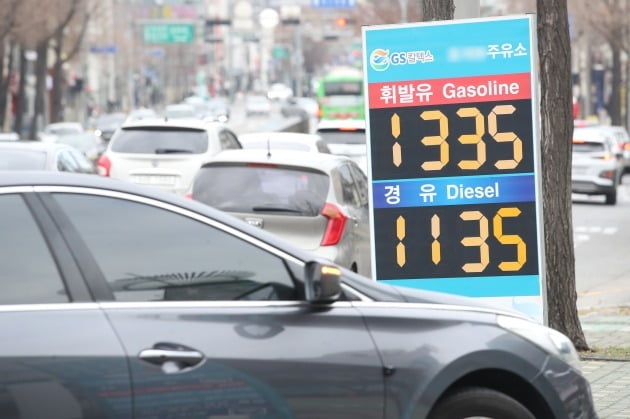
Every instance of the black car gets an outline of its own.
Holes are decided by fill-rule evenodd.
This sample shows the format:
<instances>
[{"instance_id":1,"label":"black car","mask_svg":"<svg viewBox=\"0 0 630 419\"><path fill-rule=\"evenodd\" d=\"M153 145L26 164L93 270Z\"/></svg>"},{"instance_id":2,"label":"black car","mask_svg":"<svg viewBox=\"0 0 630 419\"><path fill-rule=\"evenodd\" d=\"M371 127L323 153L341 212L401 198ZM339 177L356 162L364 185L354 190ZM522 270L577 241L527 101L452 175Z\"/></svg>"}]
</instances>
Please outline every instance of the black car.
<instances>
[{"instance_id":1,"label":"black car","mask_svg":"<svg viewBox=\"0 0 630 419\"><path fill-rule=\"evenodd\" d=\"M269 234L203 204L160 191L94 176L38 172L1 172L0 177L0 228L3 238L0 251L0 418L65 418L69 417L156 418L242 417L255 418L452 418L482 417L502 419L549 418L595 418L589 384L581 374L574 348L564 335L509 312L500 312L465 298L393 287L371 281L297 249Z\"/></svg>"}]
</instances>

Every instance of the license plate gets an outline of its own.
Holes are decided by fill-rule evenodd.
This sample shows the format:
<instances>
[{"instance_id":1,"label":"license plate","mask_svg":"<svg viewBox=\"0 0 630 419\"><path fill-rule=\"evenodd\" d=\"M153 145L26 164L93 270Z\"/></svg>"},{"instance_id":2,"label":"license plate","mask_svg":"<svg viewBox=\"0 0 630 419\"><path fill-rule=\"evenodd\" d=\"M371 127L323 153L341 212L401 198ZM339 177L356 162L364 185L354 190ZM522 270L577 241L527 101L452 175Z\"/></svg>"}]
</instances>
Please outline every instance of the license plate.
<instances>
[{"instance_id":1,"label":"license plate","mask_svg":"<svg viewBox=\"0 0 630 419\"><path fill-rule=\"evenodd\" d=\"M134 179L134 183L149 185L159 185L170 186L175 185L176 181L176 176L170 175L135 175L133 179Z\"/></svg>"}]
</instances>

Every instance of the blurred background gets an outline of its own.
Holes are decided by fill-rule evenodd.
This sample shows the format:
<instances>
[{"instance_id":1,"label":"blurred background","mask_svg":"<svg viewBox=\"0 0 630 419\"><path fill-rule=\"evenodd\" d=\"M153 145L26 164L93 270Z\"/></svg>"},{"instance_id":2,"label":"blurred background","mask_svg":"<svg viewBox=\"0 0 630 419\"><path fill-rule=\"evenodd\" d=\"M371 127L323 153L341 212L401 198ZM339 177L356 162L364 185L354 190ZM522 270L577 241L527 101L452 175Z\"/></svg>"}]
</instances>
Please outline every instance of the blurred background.
<instances>
[{"instance_id":1,"label":"blurred background","mask_svg":"<svg viewBox=\"0 0 630 419\"><path fill-rule=\"evenodd\" d=\"M398 0L385 2L378 0L0 0L0 126L4 132L17 132L23 138L34 138L48 124L61 121L79 121L87 128L93 128L98 115L120 112L127 114L138 108L161 109L191 96L207 99L221 96L233 102L240 95L267 94L273 84L288 86L296 97L316 96L318 81L333 69L341 66L361 70L361 26L422 21L421 0ZM630 36L629 0L597 1L569 0L573 62L574 117L594 119L615 125L628 125L628 95ZM535 12L535 1L480 0L479 16L489 16Z\"/></svg>"}]
</instances>

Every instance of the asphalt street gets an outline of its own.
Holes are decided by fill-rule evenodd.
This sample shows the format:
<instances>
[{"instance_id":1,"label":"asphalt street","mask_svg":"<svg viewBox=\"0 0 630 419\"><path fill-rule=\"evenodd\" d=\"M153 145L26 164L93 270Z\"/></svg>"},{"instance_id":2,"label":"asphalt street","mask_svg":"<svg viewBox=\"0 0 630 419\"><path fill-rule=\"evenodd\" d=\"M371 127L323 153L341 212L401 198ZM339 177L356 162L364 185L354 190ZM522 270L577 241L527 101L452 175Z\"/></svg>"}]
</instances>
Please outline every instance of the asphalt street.
<instances>
[{"instance_id":1,"label":"asphalt street","mask_svg":"<svg viewBox=\"0 0 630 419\"><path fill-rule=\"evenodd\" d=\"M616 205L605 205L602 196L574 195L573 206L573 218L576 274L576 287L578 294L578 308L585 309L601 307L630 306L630 242L628 238L630 234L630 175L626 175L618 193L618 201Z\"/></svg>"}]
</instances>

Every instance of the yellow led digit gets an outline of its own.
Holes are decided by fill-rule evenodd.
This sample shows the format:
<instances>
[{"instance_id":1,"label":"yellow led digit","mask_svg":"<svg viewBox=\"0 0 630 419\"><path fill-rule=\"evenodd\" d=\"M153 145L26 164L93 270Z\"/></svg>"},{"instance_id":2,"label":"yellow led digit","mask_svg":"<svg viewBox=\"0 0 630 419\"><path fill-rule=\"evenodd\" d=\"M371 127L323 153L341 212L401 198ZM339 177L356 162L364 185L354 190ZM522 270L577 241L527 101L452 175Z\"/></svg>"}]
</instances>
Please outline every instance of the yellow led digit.
<instances>
[{"instance_id":1,"label":"yellow led digit","mask_svg":"<svg viewBox=\"0 0 630 419\"><path fill-rule=\"evenodd\" d=\"M476 170L484 164L486 160L486 145L482 138L485 131L484 115L475 107L471 107L469 108L462 108L457 111L457 115L462 118L475 118L475 134L465 134L459 136L458 141L462 144L476 144L476 160L463 160L458 163L459 167L464 170Z\"/></svg>"},{"instance_id":2,"label":"yellow led digit","mask_svg":"<svg viewBox=\"0 0 630 419\"><path fill-rule=\"evenodd\" d=\"M431 111L425 111L419 116L424 120L430 121L431 120L435 120L439 121L439 135L435 136L426 136L421 139L422 143L427 146L440 146L440 161L430 161L424 162L421 166L424 170L429 171L441 170L449 161L449 146L446 140L449 133L447 117L440 111L436 110Z\"/></svg>"},{"instance_id":3,"label":"yellow led digit","mask_svg":"<svg viewBox=\"0 0 630 419\"><path fill-rule=\"evenodd\" d=\"M396 248L396 253L397 263L401 268L405 265L406 261L406 251L405 246L403 243L406 234L406 230L405 219L403 216L399 216L396 221L396 232L399 242Z\"/></svg>"},{"instance_id":4,"label":"yellow led digit","mask_svg":"<svg viewBox=\"0 0 630 419\"><path fill-rule=\"evenodd\" d=\"M401 147L399 143L395 141L392 147L392 158L393 164L397 167L401 166L402 160L402 156ZM400 134L400 117L395 112L391 118L391 132L393 137L397 140Z\"/></svg>"},{"instance_id":5,"label":"yellow led digit","mask_svg":"<svg viewBox=\"0 0 630 419\"><path fill-rule=\"evenodd\" d=\"M477 263L467 263L462 266L463 270L468 273L476 273L483 272L489 263L489 245L486 243L489 233L488 219L479 211L465 211L460 214L460 218L465 221L479 221L479 236L473 237L464 237L461 242L465 247L479 247L480 257L480 261Z\"/></svg>"},{"instance_id":6,"label":"yellow led digit","mask_svg":"<svg viewBox=\"0 0 630 419\"><path fill-rule=\"evenodd\" d=\"M513 105L499 105L494 107L490 114L488 116L488 133L498 142L513 142L513 159L500 160L495 163L495 168L502 170L512 169L516 168L523 158L523 149L522 140L513 132L498 132L497 123L497 115L506 115L514 113L516 109Z\"/></svg>"},{"instance_id":7,"label":"yellow led digit","mask_svg":"<svg viewBox=\"0 0 630 419\"><path fill-rule=\"evenodd\" d=\"M433 240L431 248L432 260L436 266L441 260L441 248L440 243L438 239L440 235L440 219L438 215L434 214L431 219L431 233L434 240Z\"/></svg>"},{"instance_id":8,"label":"yellow led digit","mask_svg":"<svg viewBox=\"0 0 630 419\"><path fill-rule=\"evenodd\" d=\"M510 245L517 245L517 261L501 262L498 267L503 271L517 271L521 269L527 260L526 251L526 245L522 238L518 235L503 235L503 218L513 217L517 217L522 213L517 207L509 207L507 208L501 208L494 217L493 224L494 235L501 244Z\"/></svg>"}]
</instances>

